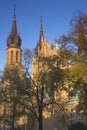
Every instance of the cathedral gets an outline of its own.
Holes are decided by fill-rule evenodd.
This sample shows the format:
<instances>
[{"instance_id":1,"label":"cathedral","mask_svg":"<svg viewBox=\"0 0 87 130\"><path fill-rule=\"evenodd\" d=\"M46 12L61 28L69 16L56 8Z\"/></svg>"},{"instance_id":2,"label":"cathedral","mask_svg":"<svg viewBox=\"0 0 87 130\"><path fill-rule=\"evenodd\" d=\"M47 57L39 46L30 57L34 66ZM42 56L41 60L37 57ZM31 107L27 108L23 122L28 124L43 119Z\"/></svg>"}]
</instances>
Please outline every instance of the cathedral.
<instances>
[{"instance_id":1,"label":"cathedral","mask_svg":"<svg viewBox=\"0 0 87 130\"><path fill-rule=\"evenodd\" d=\"M22 63L22 47L21 49L22 40L20 36L17 31L16 16L16 11L14 8L14 13L12 23L12 27L11 32L8 37L7 40L6 58L6 61L5 68L11 65L20 66L23 70ZM44 33L42 23L42 19L41 17L40 24L40 31L38 43L35 48L35 52L34 57L32 61L32 77L35 78L34 76L38 73L39 69L43 68L43 66L40 68L38 68L38 59L36 58L41 57L48 57L52 56L51 57L55 55L59 55L60 51L60 49L58 45L58 41L56 39L55 44L56 45L51 45L48 41L44 35ZM55 116L55 120L54 118L54 116L49 123L50 118L49 120L48 118L46 123L46 120L44 120L44 125L46 124L47 126L47 122L50 124L51 121L52 128L50 128L50 130L52 129L56 130L59 129L60 126L58 125L56 117ZM53 126L52 123L56 124L55 123L55 121L57 125ZM63 93L63 96L65 96L67 95ZM46 117L47 112L44 116ZM64 127L67 129L65 125ZM61 129L62 130L63 130L62 126ZM63 124L61 123L60 123L61 125ZM44 130L46 130L45 127ZM23 121L22 119L22 121L21 124ZM52 121L53 119L53 123ZM67 122L66 120L65 122Z\"/></svg>"}]
</instances>

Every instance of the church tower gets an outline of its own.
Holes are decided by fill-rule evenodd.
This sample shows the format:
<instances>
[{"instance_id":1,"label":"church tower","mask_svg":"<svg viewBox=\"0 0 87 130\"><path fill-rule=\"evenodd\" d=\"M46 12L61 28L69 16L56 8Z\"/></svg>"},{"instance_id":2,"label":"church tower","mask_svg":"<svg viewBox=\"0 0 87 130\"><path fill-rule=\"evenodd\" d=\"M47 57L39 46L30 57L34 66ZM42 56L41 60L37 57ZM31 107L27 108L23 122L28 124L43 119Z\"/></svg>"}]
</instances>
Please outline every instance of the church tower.
<instances>
[{"instance_id":1,"label":"church tower","mask_svg":"<svg viewBox=\"0 0 87 130\"><path fill-rule=\"evenodd\" d=\"M16 11L14 7L14 14L12 24L12 28L11 32L8 37L7 39L7 43L6 56L6 65L16 64L20 64L21 66L21 59L22 53L21 55L22 51L20 47L21 47L21 39L17 32L16 17Z\"/></svg>"},{"instance_id":2,"label":"church tower","mask_svg":"<svg viewBox=\"0 0 87 130\"><path fill-rule=\"evenodd\" d=\"M51 51L52 49L51 45L49 43L45 37L43 31L42 23L42 19L41 17L40 24L40 30L39 41L35 49L35 55L38 57L47 57L52 55Z\"/></svg>"},{"instance_id":3,"label":"church tower","mask_svg":"<svg viewBox=\"0 0 87 130\"><path fill-rule=\"evenodd\" d=\"M41 16L40 23L40 28L39 39L35 49L35 53L34 57L32 61L32 77L35 78L40 70L42 69L42 65L40 64L43 64L39 62L39 58L48 57L52 55L52 50L51 46L45 37L43 31L42 21L42 17Z\"/></svg>"}]
</instances>

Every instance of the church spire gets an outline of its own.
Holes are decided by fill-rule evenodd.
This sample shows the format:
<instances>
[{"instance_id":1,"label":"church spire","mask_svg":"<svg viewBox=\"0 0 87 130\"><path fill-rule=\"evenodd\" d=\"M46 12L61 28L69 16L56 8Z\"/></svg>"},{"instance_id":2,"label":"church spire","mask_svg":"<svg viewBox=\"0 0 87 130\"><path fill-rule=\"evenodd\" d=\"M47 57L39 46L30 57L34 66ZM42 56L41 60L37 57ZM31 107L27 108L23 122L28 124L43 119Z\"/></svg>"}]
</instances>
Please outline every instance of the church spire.
<instances>
[{"instance_id":1,"label":"church spire","mask_svg":"<svg viewBox=\"0 0 87 130\"><path fill-rule=\"evenodd\" d=\"M41 16L40 23L40 32L39 43L41 43L44 39L43 31L42 22L42 18Z\"/></svg>"},{"instance_id":2,"label":"church spire","mask_svg":"<svg viewBox=\"0 0 87 130\"><path fill-rule=\"evenodd\" d=\"M42 16L40 19L40 30L39 41L35 49L35 54L38 55L38 53L40 50L42 46L42 42L44 41L43 29L42 24Z\"/></svg>"},{"instance_id":3,"label":"church spire","mask_svg":"<svg viewBox=\"0 0 87 130\"><path fill-rule=\"evenodd\" d=\"M14 6L14 12L12 24L12 28L11 32L8 37L7 42L8 49L10 47L15 47L20 48L21 44L21 39L17 32L16 18L16 8Z\"/></svg>"},{"instance_id":4,"label":"church spire","mask_svg":"<svg viewBox=\"0 0 87 130\"><path fill-rule=\"evenodd\" d=\"M12 26L12 30L11 35L13 36L17 35L17 31L16 20L16 8L14 6L14 14Z\"/></svg>"},{"instance_id":5,"label":"church spire","mask_svg":"<svg viewBox=\"0 0 87 130\"><path fill-rule=\"evenodd\" d=\"M18 64L22 65L21 64L22 55L21 52L22 54L21 45L21 39L17 32L16 17L16 10L14 7L14 12L13 16L12 25L11 31L7 39L7 43L6 56L6 65L15 64L17 65Z\"/></svg>"}]
</instances>

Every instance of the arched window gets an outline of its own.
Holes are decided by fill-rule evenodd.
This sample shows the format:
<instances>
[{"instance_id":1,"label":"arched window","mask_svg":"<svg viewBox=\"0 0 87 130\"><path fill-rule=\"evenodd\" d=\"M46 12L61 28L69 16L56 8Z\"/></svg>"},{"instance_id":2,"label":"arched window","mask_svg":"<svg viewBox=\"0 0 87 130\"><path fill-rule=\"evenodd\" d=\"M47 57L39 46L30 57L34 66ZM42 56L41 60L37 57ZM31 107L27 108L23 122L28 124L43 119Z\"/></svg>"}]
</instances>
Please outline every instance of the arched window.
<instances>
[{"instance_id":1,"label":"arched window","mask_svg":"<svg viewBox=\"0 0 87 130\"><path fill-rule=\"evenodd\" d=\"M13 59L13 49L11 52L11 64L12 64L14 60Z\"/></svg>"},{"instance_id":2,"label":"arched window","mask_svg":"<svg viewBox=\"0 0 87 130\"><path fill-rule=\"evenodd\" d=\"M9 52L7 52L7 62L9 62Z\"/></svg>"},{"instance_id":3,"label":"arched window","mask_svg":"<svg viewBox=\"0 0 87 130\"><path fill-rule=\"evenodd\" d=\"M20 52L16 51L16 62L18 62L18 53Z\"/></svg>"}]
</instances>

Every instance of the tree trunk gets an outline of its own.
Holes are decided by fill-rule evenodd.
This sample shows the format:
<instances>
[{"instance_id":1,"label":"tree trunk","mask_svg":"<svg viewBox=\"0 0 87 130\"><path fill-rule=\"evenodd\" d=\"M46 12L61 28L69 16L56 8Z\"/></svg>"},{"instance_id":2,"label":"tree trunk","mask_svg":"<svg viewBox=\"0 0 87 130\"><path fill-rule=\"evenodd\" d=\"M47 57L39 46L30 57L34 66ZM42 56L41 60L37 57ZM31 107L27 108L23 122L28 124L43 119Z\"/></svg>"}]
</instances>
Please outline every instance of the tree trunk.
<instances>
[{"instance_id":1,"label":"tree trunk","mask_svg":"<svg viewBox=\"0 0 87 130\"><path fill-rule=\"evenodd\" d=\"M43 130L43 120L42 115L43 114L39 115L39 130Z\"/></svg>"},{"instance_id":2,"label":"tree trunk","mask_svg":"<svg viewBox=\"0 0 87 130\"><path fill-rule=\"evenodd\" d=\"M43 121L42 110L40 108L39 113L39 120L38 124L39 122L39 126L38 130L43 130Z\"/></svg>"},{"instance_id":3,"label":"tree trunk","mask_svg":"<svg viewBox=\"0 0 87 130\"><path fill-rule=\"evenodd\" d=\"M11 129L14 130L15 130L15 127L14 123L15 125L14 120L13 118L12 123Z\"/></svg>"}]
</instances>

